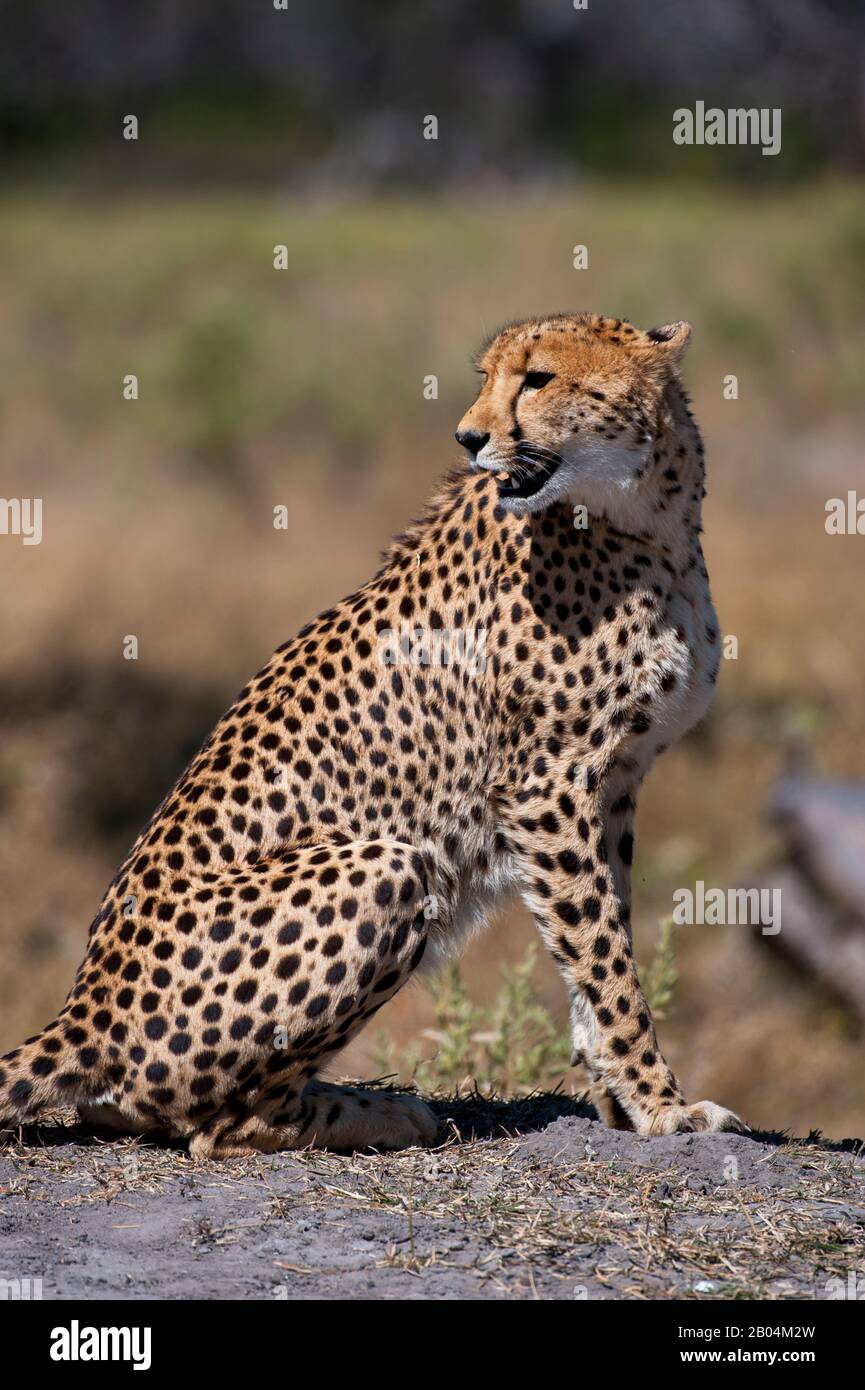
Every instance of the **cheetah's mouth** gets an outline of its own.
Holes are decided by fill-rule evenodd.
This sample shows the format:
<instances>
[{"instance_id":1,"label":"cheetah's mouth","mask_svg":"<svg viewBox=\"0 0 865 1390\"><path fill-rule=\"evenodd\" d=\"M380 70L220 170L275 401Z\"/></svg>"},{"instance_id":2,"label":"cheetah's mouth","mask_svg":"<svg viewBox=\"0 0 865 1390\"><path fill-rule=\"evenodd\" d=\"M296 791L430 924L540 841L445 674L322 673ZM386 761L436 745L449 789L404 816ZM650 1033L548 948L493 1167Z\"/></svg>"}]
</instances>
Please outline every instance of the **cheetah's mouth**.
<instances>
[{"instance_id":1,"label":"cheetah's mouth","mask_svg":"<svg viewBox=\"0 0 865 1390\"><path fill-rule=\"evenodd\" d=\"M497 474L499 497L505 499L527 499L537 494L546 485L559 469L562 460L545 457L539 450L536 454L532 446L522 448L513 466L506 474Z\"/></svg>"}]
</instances>

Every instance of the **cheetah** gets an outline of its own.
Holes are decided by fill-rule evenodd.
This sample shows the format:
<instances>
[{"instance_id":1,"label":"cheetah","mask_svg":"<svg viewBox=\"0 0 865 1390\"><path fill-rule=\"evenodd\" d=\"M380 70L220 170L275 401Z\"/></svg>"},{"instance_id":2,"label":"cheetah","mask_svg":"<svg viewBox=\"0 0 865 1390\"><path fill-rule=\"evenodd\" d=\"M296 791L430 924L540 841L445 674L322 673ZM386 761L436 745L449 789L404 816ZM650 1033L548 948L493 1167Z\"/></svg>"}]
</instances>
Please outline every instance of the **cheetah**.
<instances>
[{"instance_id":1,"label":"cheetah","mask_svg":"<svg viewBox=\"0 0 865 1390\"><path fill-rule=\"evenodd\" d=\"M187 1141L193 1156L215 1158L312 1146L348 1150L434 1143L437 1120L419 1097L326 1083L320 1070L417 971L459 951L507 889L520 890L569 993L574 1064L585 1065L602 1119L645 1136L745 1128L737 1116L708 1100L689 1105L662 1054L632 955L630 873L636 794L653 759L697 722L708 706L719 667L719 637L700 540L705 452L678 373L691 328L682 321L645 332L618 318L575 312L508 324L480 349L480 390L455 434L467 462L448 476L420 520L394 540L374 578L284 643L239 695L134 843L92 921L85 958L58 1018L0 1061L0 1128L15 1127L51 1103L76 1104L83 1119L132 1133L158 1130Z\"/></svg>"}]
</instances>

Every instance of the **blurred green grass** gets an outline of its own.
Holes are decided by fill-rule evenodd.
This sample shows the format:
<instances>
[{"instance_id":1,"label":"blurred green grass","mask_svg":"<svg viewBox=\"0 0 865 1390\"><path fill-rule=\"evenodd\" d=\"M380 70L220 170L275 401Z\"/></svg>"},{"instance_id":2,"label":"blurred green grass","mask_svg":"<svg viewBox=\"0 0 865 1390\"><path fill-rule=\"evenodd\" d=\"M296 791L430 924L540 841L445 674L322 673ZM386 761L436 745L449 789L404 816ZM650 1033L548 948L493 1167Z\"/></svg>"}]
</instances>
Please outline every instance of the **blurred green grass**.
<instances>
[{"instance_id":1,"label":"blurred green grass","mask_svg":"<svg viewBox=\"0 0 865 1390\"><path fill-rule=\"evenodd\" d=\"M49 377L68 425L114 430L137 450L149 451L167 441L229 476L254 438L276 431L299 437L327 428L335 455L371 445L395 403L407 427L424 422L422 390L407 391L407 382L437 372L441 398L456 404L466 392L466 360L473 341L502 317L549 308L600 307L644 323L683 314L697 324L691 372L727 369L750 372L751 388L803 421L850 411L861 402L865 354L865 199L859 183L836 181L805 189L668 191L663 185L594 186L575 196L538 200L537 195L481 200L292 201L267 194L171 194L81 202L55 191L7 193L0 204L0 239L7 324L14 321L15 335L4 335L2 389L6 403ZM139 374L142 394L133 414L120 397L119 378L127 370ZM589 271L572 270L569 249L579 242L589 246ZM288 270L273 270L273 246L286 245Z\"/></svg>"}]
</instances>

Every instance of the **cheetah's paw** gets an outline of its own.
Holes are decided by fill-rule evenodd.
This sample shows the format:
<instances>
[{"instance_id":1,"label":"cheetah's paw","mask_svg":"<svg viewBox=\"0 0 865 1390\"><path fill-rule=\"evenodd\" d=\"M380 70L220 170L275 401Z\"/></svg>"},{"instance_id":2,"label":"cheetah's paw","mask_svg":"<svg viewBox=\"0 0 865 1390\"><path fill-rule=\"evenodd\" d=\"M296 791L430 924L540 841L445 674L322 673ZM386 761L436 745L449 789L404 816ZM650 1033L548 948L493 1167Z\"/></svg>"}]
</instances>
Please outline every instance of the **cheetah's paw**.
<instances>
[{"instance_id":1,"label":"cheetah's paw","mask_svg":"<svg viewBox=\"0 0 865 1390\"><path fill-rule=\"evenodd\" d=\"M672 1106L661 1111L651 1118L647 1128L640 1130L645 1134L653 1136L693 1132L733 1132L743 1134L750 1132L749 1127L734 1113L710 1101L703 1100L690 1105Z\"/></svg>"},{"instance_id":2,"label":"cheetah's paw","mask_svg":"<svg viewBox=\"0 0 865 1390\"><path fill-rule=\"evenodd\" d=\"M438 1136L439 1126L438 1120L429 1106L415 1096L403 1093L386 1093L377 1097L373 1115L368 1120L368 1134L364 1136L368 1146L383 1149L400 1149L418 1145L425 1146L433 1144Z\"/></svg>"}]
</instances>

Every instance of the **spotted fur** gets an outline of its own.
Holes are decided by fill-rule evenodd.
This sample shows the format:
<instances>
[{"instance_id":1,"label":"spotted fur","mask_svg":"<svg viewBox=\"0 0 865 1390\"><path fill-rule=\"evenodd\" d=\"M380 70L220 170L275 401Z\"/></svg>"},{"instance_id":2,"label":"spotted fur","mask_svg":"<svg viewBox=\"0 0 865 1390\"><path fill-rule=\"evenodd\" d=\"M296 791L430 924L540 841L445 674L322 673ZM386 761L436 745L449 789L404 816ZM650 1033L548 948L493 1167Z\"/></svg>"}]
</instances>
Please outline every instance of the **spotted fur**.
<instances>
[{"instance_id":1,"label":"spotted fur","mask_svg":"<svg viewBox=\"0 0 865 1390\"><path fill-rule=\"evenodd\" d=\"M448 478L422 518L392 544L374 578L280 647L238 697L140 835L104 896L72 991L55 1021L0 1061L0 1113L7 1128L57 1102L76 1103L86 1117L132 1131L159 1128L188 1139L196 1154L226 1155L315 1144L341 1148L431 1142L437 1130L430 1110L417 1098L327 1086L317 1073L425 961L456 951L507 886L517 884L569 989L575 1057L586 1063L607 1119L647 1134L741 1127L735 1116L708 1101L689 1106L661 1053L631 952L630 877L636 793L653 758L695 723L707 707L718 668L719 639L700 542L704 452L677 371L689 329L681 323L643 333L627 322L590 315L563 315L512 325L481 353L482 389L457 432L471 455L470 467ZM431 665L383 653L383 634L406 629L483 633L486 661Z\"/></svg>"}]
</instances>

